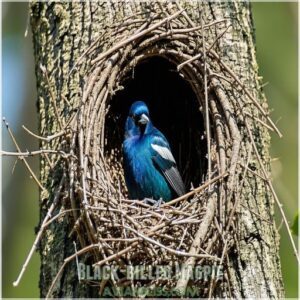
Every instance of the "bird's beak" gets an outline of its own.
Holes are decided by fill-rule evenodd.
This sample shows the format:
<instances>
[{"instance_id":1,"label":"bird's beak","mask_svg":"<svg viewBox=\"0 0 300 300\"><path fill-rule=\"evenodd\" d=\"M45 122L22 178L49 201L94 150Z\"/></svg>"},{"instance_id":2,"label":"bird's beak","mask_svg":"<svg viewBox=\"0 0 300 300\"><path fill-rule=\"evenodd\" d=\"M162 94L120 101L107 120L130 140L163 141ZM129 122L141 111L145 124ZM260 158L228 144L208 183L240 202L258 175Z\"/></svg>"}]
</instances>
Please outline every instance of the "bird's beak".
<instances>
[{"instance_id":1,"label":"bird's beak","mask_svg":"<svg viewBox=\"0 0 300 300\"><path fill-rule=\"evenodd\" d=\"M144 114L143 113L140 117L140 119L138 121L139 124L145 125L149 122L149 118Z\"/></svg>"}]
</instances>

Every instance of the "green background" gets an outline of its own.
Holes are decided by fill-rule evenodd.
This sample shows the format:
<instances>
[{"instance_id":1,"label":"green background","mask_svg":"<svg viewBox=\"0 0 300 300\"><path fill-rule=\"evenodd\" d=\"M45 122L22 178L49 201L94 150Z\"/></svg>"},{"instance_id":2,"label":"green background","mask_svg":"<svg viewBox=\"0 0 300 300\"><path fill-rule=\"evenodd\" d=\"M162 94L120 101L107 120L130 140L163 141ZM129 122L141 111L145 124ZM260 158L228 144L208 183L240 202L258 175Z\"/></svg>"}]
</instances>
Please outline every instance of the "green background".
<instances>
[{"instance_id":1,"label":"green background","mask_svg":"<svg viewBox=\"0 0 300 300\"><path fill-rule=\"evenodd\" d=\"M297 137L298 95L297 87L298 81L297 30L298 10L297 3L257 3L252 3L254 21L256 30L257 54L261 74L267 84L265 90L272 113L272 117L285 136L281 139L272 134L272 174L277 193L284 206L289 222L292 222L298 208L297 145ZM12 285L18 274L35 237L34 230L38 223L38 190L22 164L18 162L12 174L15 159L5 157L2 162L2 259L2 281L3 297L39 297L38 283L39 273L39 255L35 253L19 286L15 288ZM33 53L30 29L27 38L23 37L27 26L28 10L28 3L4 3L2 7L2 113L8 120L23 150L38 148L37 142L21 129L21 125L25 125L33 131L37 133L37 121L35 83L33 60ZM281 238L281 261L285 287L286 297L297 297L297 285L298 279L297 264L285 229L283 225L280 230ZM15 150L8 136L7 131L3 127L2 132L2 149L11 151ZM38 160L30 157L29 162L37 174L38 172ZM281 216L277 216L277 225L281 222Z\"/></svg>"}]
</instances>

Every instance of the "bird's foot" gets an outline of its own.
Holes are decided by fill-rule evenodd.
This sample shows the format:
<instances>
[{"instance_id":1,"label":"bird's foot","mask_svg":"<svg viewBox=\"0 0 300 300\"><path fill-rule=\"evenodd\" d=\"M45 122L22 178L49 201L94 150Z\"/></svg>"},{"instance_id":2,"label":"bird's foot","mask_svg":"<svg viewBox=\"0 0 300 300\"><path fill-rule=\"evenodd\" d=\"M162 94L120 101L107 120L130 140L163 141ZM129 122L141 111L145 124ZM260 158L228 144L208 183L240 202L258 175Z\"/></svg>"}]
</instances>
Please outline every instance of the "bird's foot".
<instances>
[{"instance_id":1,"label":"bird's foot","mask_svg":"<svg viewBox=\"0 0 300 300\"><path fill-rule=\"evenodd\" d=\"M159 200L155 200L150 198L144 198L146 199L142 200L142 202L149 205L153 205L154 208L158 208L163 204L165 203L163 199L161 197Z\"/></svg>"},{"instance_id":2,"label":"bird's foot","mask_svg":"<svg viewBox=\"0 0 300 300\"><path fill-rule=\"evenodd\" d=\"M144 203L148 205L155 205L157 201L151 198L145 198L141 201Z\"/></svg>"},{"instance_id":3,"label":"bird's foot","mask_svg":"<svg viewBox=\"0 0 300 300\"><path fill-rule=\"evenodd\" d=\"M161 205L165 203L165 202L161 197L159 200L158 199L154 205L155 208L160 208Z\"/></svg>"}]
</instances>

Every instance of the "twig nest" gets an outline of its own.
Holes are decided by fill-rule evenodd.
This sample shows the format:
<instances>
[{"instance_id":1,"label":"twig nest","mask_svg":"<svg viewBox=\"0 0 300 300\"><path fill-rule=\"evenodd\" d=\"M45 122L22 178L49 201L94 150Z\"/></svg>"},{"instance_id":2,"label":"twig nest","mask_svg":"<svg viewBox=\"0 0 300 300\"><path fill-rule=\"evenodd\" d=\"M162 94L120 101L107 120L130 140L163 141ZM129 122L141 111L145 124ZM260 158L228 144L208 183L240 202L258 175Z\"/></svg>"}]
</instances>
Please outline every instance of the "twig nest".
<instances>
[{"instance_id":1,"label":"twig nest","mask_svg":"<svg viewBox=\"0 0 300 300\"><path fill-rule=\"evenodd\" d=\"M157 286L173 288L182 296L191 282L202 286L200 297L205 297L215 286L216 280L212 276L208 282L200 278L188 278L189 272L186 267L223 265L232 243L227 238L234 230L234 220L237 204L239 175L243 173L243 168L237 166L241 161L247 165L248 154L246 145L241 145L243 134L237 119L246 120L240 106L225 91L231 90L236 93L236 87L252 101L251 105L258 107L262 117L267 118L266 113L249 93L244 85L214 50L214 46L229 30L225 20L220 20L195 24L191 21L185 11L174 7L168 12L141 11L138 22L132 18L110 26L105 34L85 51L91 62L90 72L84 78L85 85L81 103L74 122L70 124L72 128L69 149L78 159L69 161L68 169L70 200L70 208L82 210L79 215L74 214L72 219L81 247L80 253L89 252L95 266L118 266L119 279L109 280L101 286L102 291L106 284L118 288L125 286L135 288L142 286L152 290ZM188 157L187 174L192 170L197 170L199 161L205 157L206 165L206 173L194 183L195 189L183 197L157 207L147 205L140 201L127 199L127 193L124 181L121 149L123 120L128 111L123 111L123 117L114 113L114 97L134 79L134 72L139 65L153 57L162 57L175 67L173 71L180 75L196 96L198 114L202 113L201 120L204 132L196 132L196 125L186 126L191 134L187 139L194 144L204 142L206 152L189 157L191 146L186 146L184 154ZM171 269L169 277L156 277L145 280L126 277L126 266L148 266L157 267L162 265ZM222 32L213 43L208 43L207 32L212 27ZM193 181L189 178L189 184Z\"/></svg>"},{"instance_id":2,"label":"twig nest","mask_svg":"<svg viewBox=\"0 0 300 300\"><path fill-rule=\"evenodd\" d=\"M132 201L125 198L127 194L124 182L121 149L121 136L116 139L105 126L106 120L110 119L110 126L120 126L118 118L110 109L112 98L122 85L126 90L125 78L142 62L152 57L163 57L176 66L180 65L177 71L188 83L197 97L198 105L206 109L205 101L211 92L205 83L214 65L209 63L214 59L207 53L204 67L203 58L203 50L208 51L207 45L203 44L206 27L218 25L203 24L194 28L186 24L186 18L182 10L164 18L153 13L151 24L145 23L132 23L131 27L121 24L112 31L116 44L108 47L107 39L99 40L98 44L89 51L92 61L90 74L87 74L86 85L77 119L77 129L74 134L79 146L78 154L80 165L77 171L72 170L79 185L82 213L81 223L85 228L83 237L86 242L92 244L98 243L99 247L94 256L95 266L99 266L117 264L121 270L124 266L170 266L172 273L168 279L157 278L145 281L139 280L126 280L126 272L120 271L120 280L110 284L118 287L124 284L133 287L140 285L152 288L154 286L177 287L180 293L184 291L189 281L183 278L186 271L175 271L175 263L182 266L188 264L216 264L221 261L221 235L213 223L221 221L217 214L217 192L222 184L226 190L227 174L226 169L231 165L233 173L236 162L230 158L231 154L238 149L232 149L232 143L225 144L226 135L236 130L235 135L238 142L238 133L236 125L229 127L229 119L220 118L227 103L215 98L213 108L207 108L210 112L208 123L209 127L205 129L205 138L210 131L208 156L209 161L209 173L203 178L208 181L221 174L220 178L207 185L200 191L184 197L176 203L166 204L159 207L149 206L140 201ZM217 134L211 131L216 125L221 126ZM197 53L201 54L198 59L192 59ZM217 143L225 146L217 149ZM82 229L77 234L82 235ZM126 34L121 36L125 30Z\"/></svg>"}]
</instances>

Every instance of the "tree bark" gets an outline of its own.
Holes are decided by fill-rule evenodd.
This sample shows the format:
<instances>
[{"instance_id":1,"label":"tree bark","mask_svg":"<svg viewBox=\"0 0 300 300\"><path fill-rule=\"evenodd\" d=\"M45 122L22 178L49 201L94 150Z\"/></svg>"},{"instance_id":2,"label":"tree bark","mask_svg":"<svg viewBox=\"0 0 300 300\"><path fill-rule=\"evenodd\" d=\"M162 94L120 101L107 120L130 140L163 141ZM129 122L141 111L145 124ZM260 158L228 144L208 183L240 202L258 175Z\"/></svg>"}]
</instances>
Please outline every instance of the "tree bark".
<instances>
[{"instance_id":1,"label":"tree bark","mask_svg":"<svg viewBox=\"0 0 300 300\"><path fill-rule=\"evenodd\" d=\"M78 108L83 92L85 76L90 67L91 61L83 59L75 73L71 72L74 65L87 48L112 24L129 15L136 16L148 3L106 2L94 2L46 3L33 1L30 6L31 20L36 68L40 135L47 136L60 131L60 125L57 119L57 110L60 116L61 122L65 124L70 114ZM279 256L279 238L274 221L274 203L267 185L247 171L244 178L238 180L244 183L245 188L241 189L237 226L236 245L228 254L229 270L228 275L231 293L225 295L225 286L220 286L213 296L242 298L255 297L280 298L284 297ZM179 2L195 25L200 25L200 9L205 19L213 21L226 18L231 26L215 46L220 57L235 73L265 109L267 108L266 100L261 90L256 59L254 31L250 4L245 2L199 3ZM44 235L40 246L41 264L40 285L41 297L45 297L53 279L66 258L74 253L74 246L69 235L68 221L64 219L49 226ZM45 157L40 160L41 181L46 190L40 192L40 215L42 221L46 214L59 184L59 175L63 170L54 156L49 158L54 168L50 168ZM53 297L98 297L98 289L78 281L75 261L66 266ZM255 124L249 119L249 125L253 133L257 147L264 163L269 168L269 149L270 137L263 125ZM219 92L230 98L235 97L235 101L240 101L237 94L231 93L232 86ZM221 32L211 29L209 33L209 41L211 45ZM249 145L249 140L242 140L241 146L246 154ZM259 166L257 161L251 159L250 164L252 170L258 170ZM258 108L251 106L251 115L258 115ZM57 148L57 142L52 140L50 146ZM45 146L49 147L49 143L41 142L41 147ZM42 70L41 65L46 68L47 74ZM161 3L166 7L173 4ZM56 104L56 108L51 104L53 100ZM111 46L116 43L112 39ZM246 132L246 127L240 130Z\"/></svg>"}]
</instances>

